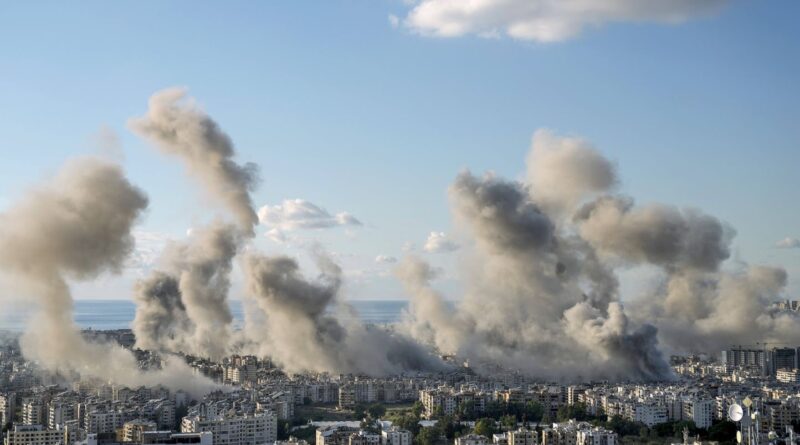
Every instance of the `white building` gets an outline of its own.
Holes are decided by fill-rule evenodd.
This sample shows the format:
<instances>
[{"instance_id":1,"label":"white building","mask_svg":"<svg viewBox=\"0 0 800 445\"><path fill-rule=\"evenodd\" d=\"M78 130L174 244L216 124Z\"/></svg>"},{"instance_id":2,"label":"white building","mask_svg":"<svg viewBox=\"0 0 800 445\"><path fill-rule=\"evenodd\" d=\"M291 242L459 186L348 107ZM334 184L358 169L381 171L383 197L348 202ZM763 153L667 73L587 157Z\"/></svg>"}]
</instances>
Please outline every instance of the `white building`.
<instances>
[{"instance_id":1,"label":"white building","mask_svg":"<svg viewBox=\"0 0 800 445\"><path fill-rule=\"evenodd\" d=\"M489 443L488 438L484 436L475 434L468 434L463 436L455 438L455 445L488 445Z\"/></svg>"},{"instance_id":2,"label":"white building","mask_svg":"<svg viewBox=\"0 0 800 445\"><path fill-rule=\"evenodd\" d=\"M144 432L155 431L157 430L157 424L153 421L141 419L138 419L130 421L124 423L122 429L122 440L125 442L134 442L141 443Z\"/></svg>"},{"instance_id":3,"label":"white building","mask_svg":"<svg viewBox=\"0 0 800 445\"><path fill-rule=\"evenodd\" d=\"M649 403L637 403L633 408L633 415L631 420L642 423L649 427L659 424L668 422L668 411L666 405Z\"/></svg>"},{"instance_id":4,"label":"white building","mask_svg":"<svg viewBox=\"0 0 800 445\"><path fill-rule=\"evenodd\" d=\"M598 428L577 430L577 441L576 445L617 445L617 433L599 427Z\"/></svg>"},{"instance_id":5,"label":"white building","mask_svg":"<svg viewBox=\"0 0 800 445\"><path fill-rule=\"evenodd\" d=\"M12 430L8 431L4 440L4 445L61 445L64 441L64 431L44 429L41 425L15 425Z\"/></svg>"},{"instance_id":6,"label":"white building","mask_svg":"<svg viewBox=\"0 0 800 445\"><path fill-rule=\"evenodd\" d=\"M186 433L212 432L214 445L261 445L274 442L277 438L277 418L272 412L264 412L253 415L243 415L227 417L221 416L206 418L198 416L187 416L182 419L181 432Z\"/></svg>"},{"instance_id":7,"label":"white building","mask_svg":"<svg viewBox=\"0 0 800 445\"><path fill-rule=\"evenodd\" d=\"M412 439L412 435L410 431L394 427L390 429L381 431L381 445L411 445Z\"/></svg>"},{"instance_id":8,"label":"white building","mask_svg":"<svg viewBox=\"0 0 800 445\"><path fill-rule=\"evenodd\" d=\"M380 445L382 440L382 436L378 434L370 433L362 430L357 432L351 433L348 440L348 445Z\"/></svg>"},{"instance_id":9,"label":"white building","mask_svg":"<svg viewBox=\"0 0 800 445\"><path fill-rule=\"evenodd\" d=\"M456 398L451 392L444 390L422 390L420 393L420 401L424 407L426 417L430 419L439 411L444 415L451 415L455 413L457 406Z\"/></svg>"},{"instance_id":10,"label":"white building","mask_svg":"<svg viewBox=\"0 0 800 445\"><path fill-rule=\"evenodd\" d=\"M537 431L523 428L518 429L513 431L509 431L506 433L507 443L509 445L537 445L539 441L538 440L538 435Z\"/></svg>"},{"instance_id":11,"label":"white building","mask_svg":"<svg viewBox=\"0 0 800 445\"><path fill-rule=\"evenodd\" d=\"M800 383L800 372L796 369L779 369L776 373L776 379L780 382L785 383L789 383L793 384Z\"/></svg>"},{"instance_id":12,"label":"white building","mask_svg":"<svg viewBox=\"0 0 800 445\"><path fill-rule=\"evenodd\" d=\"M44 423L42 413L43 409L41 401L39 398L31 398L23 401L22 410L22 423L26 425L41 425Z\"/></svg>"},{"instance_id":13,"label":"white building","mask_svg":"<svg viewBox=\"0 0 800 445\"><path fill-rule=\"evenodd\" d=\"M15 396L12 392L7 394L0 394L0 429L7 424L12 422L14 414L15 408Z\"/></svg>"},{"instance_id":14,"label":"white building","mask_svg":"<svg viewBox=\"0 0 800 445\"><path fill-rule=\"evenodd\" d=\"M709 428L712 424L713 418L713 414L715 410L715 401L710 399L705 399L687 398L683 400L683 418L686 420L692 420L698 428Z\"/></svg>"}]
</instances>

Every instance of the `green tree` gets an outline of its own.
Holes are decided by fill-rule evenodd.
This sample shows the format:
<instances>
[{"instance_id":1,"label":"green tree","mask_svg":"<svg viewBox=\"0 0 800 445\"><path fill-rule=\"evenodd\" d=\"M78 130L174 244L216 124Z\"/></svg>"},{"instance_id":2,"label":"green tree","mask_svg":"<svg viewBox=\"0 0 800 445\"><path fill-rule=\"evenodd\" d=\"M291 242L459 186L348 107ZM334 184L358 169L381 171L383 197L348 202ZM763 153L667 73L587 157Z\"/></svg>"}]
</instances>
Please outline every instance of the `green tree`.
<instances>
[{"instance_id":1,"label":"green tree","mask_svg":"<svg viewBox=\"0 0 800 445\"><path fill-rule=\"evenodd\" d=\"M277 421L277 440L287 440L289 436L290 425L288 421Z\"/></svg>"},{"instance_id":2,"label":"green tree","mask_svg":"<svg viewBox=\"0 0 800 445\"><path fill-rule=\"evenodd\" d=\"M563 405L559 407L557 413L556 417L559 422L565 422L571 419L574 419L578 421L584 421L587 417L585 408L581 405L576 404L574 405Z\"/></svg>"},{"instance_id":3,"label":"green tree","mask_svg":"<svg viewBox=\"0 0 800 445\"><path fill-rule=\"evenodd\" d=\"M510 414L504 416L500 418L500 422L502 426L506 429L510 430L515 428L517 424L517 417L514 415L510 415Z\"/></svg>"},{"instance_id":4,"label":"green tree","mask_svg":"<svg viewBox=\"0 0 800 445\"><path fill-rule=\"evenodd\" d=\"M494 419L488 418L482 418L476 422L474 429L474 433L480 435L490 438L496 432Z\"/></svg>"},{"instance_id":5,"label":"green tree","mask_svg":"<svg viewBox=\"0 0 800 445\"><path fill-rule=\"evenodd\" d=\"M420 429L419 420L417 417L410 413L408 413L395 418L393 418L393 424L399 428L407 430L411 432L415 436L419 433Z\"/></svg>"},{"instance_id":6,"label":"green tree","mask_svg":"<svg viewBox=\"0 0 800 445\"><path fill-rule=\"evenodd\" d=\"M688 420L690 421L678 421L673 424L673 433L674 437L682 437L684 426L688 429L690 435L693 436L698 434L698 429L694 421Z\"/></svg>"},{"instance_id":7,"label":"green tree","mask_svg":"<svg viewBox=\"0 0 800 445\"><path fill-rule=\"evenodd\" d=\"M366 417L366 409L367 407L363 404L358 404L353 407L354 416L358 419L362 419Z\"/></svg>"},{"instance_id":8,"label":"green tree","mask_svg":"<svg viewBox=\"0 0 800 445\"><path fill-rule=\"evenodd\" d=\"M472 400L467 402L459 405L457 410L458 416L461 420L474 420L476 415L475 410L474 403Z\"/></svg>"},{"instance_id":9,"label":"green tree","mask_svg":"<svg viewBox=\"0 0 800 445\"><path fill-rule=\"evenodd\" d=\"M642 423L630 421L618 415L614 415L609 421L605 423L605 427L613 430L620 436L630 436L639 435L640 429L643 425Z\"/></svg>"},{"instance_id":10,"label":"green tree","mask_svg":"<svg viewBox=\"0 0 800 445\"><path fill-rule=\"evenodd\" d=\"M506 414L507 407L505 403L496 401L493 401L486 404L484 413L486 417L496 419L500 418L502 415Z\"/></svg>"},{"instance_id":11,"label":"green tree","mask_svg":"<svg viewBox=\"0 0 800 445\"><path fill-rule=\"evenodd\" d=\"M419 433L415 438L416 444L419 445L437 445L440 439L441 435L441 430L436 426L431 427L422 428Z\"/></svg>"},{"instance_id":12,"label":"green tree","mask_svg":"<svg viewBox=\"0 0 800 445\"><path fill-rule=\"evenodd\" d=\"M368 406L366 410L368 415L372 419L377 420L384 416L386 412L386 408L382 404L378 403L375 403Z\"/></svg>"},{"instance_id":13,"label":"green tree","mask_svg":"<svg viewBox=\"0 0 800 445\"><path fill-rule=\"evenodd\" d=\"M542 420L544 412L543 406L540 403L531 401L527 403L524 408L524 415L527 421L534 422L538 422Z\"/></svg>"},{"instance_id":14,"label":"green tree","mask_svg":"<svg viewBox=\"0 0 800 445\"><path fill-rule=\"evenodd\" d=\"M737 428L736 423L726 420L715 423L708 429L708 439L712 441L725 442L734 442L736 437Z\"/></svg>"},{"instance_id":15,"label":"green tree","mask_svg":"<svg viewBox=\"0 0 800 445\"><path fill-rule=\"evenodd\" d=\"M412 407L411 411L414 416L418 418L420 418L422 414L424 411L424 405L419 401L415 401Z\"/></svg>"}]
</instances>

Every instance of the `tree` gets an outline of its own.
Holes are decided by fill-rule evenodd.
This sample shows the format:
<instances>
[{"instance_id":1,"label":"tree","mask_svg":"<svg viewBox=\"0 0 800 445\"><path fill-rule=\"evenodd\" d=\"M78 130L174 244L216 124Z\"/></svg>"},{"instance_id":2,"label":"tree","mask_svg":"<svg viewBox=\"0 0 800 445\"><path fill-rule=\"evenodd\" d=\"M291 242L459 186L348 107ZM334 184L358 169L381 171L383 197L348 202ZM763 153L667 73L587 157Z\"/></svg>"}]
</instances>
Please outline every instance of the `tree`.
<instances>
[{"instance_id":1,"label":"tree","mask_svg":"<svg viewBox=\"0 0 800 445\"><path fill-rule=\"evenodd\" d=\"M368 406L366 410L368 415L372 419L377 420L384 416L386 412L386 408L382 404L378 403L375 403Z\"/></svg>"},{"instance_id":2,"label":"tree","mask_svg":"<svg viewBox=\"0 0 800 445\"><path fill-rule=\"evenodd\" d=\"M517 423L517 417L514 415L506 415L500 418L500 422L503 427L507 429L513 429L516 427Z\"/></svg>"},{"instance_id":3,"label":"tree","mask_svg":"<svg viewBox=\"0 0 800 445\"><path fill-rule=\"evenodd\" d=\"M441 432L437 425L432 427L422 428L419 433L415 438L417 445L436 445L439 441L441 434Z\"/></svg>"},{"instance_id":4,"label":"tree","mask_svg":"<svg viewBox=\"0 0 800 445\"><path fill-rule=\"evenodd\" d=\"M684 426L688 429L690 435L694 436L698 433L698 429L694 421L688 420L690 421L679 421L674 423L673 428L673 435L676 437L682 437Z\"/></svg>"},{"instance_id":5,"label":"tree","mask_svg":"<svg viewBox=\"0 0 800 445\"><path fill-rule=\"evenodd\" d=\"M708 439L712 441L725 442L731 442L735 441L737 429L736 423L726 420L715 423L708 429Z\"/></svg>"},{"instance_id":6,"label":"tree","mask_svg":"<svg viewBox=\"0 0 800 445\"><path fill-rule=\"evenodd\" d=\"M290 425L288 421L277 421L277 440L287 440L289 436Z\"/></svg>"},{"instance_id":7,"label":"tree","mask_svg":"<svg viewBox=\"0 0 800 445\"><path fill-rule=\"evenodd\" d=\"M419 419L412 414L410 413L393 418L393 424L399 428L407 430L411 432L415 436L419 433L420 427L419 423Z\"/></svg>"},{"instance_id":8,"label":"tree","mask_svg":"<svg viewBox=\"0 0 800 445\"><path fill-rule=\"evenodd\" d=\"M353 407L354 415L357 419L362 419L367 416L366 415L366 406L363 404L358 404Z\"/></svg>"},{"instance_id":9,"label":"tree","mask_svg":"<svg viewBox=\"0 0 800 445\"><path fill-rule=\"evenodd\" d=\"M412 414L419 419L424 411L424 405L419 401L415 401L411 409Z\"/></svg>"},{"instance_id":10,"label":"tree","mask_svg":"<svg viewBox=\"0 0 800 445\"><path fill-rule=\"evenodd\" d=\"M565 422L571 419L574 419L578 421L583 421L588 420L589 416L586 409L585 405L581 404L576 404L572 405L564 405L559 408L557 414L557 419L561 422Z\"/></svg>"},{"instance_id":11,"label":"tree","mask_svg":"<svg viewBox=\"0 0 800 445\"><path fill-rule=\"evenodd\" d=\"M538 422L542 420L544 412L543 406L537 402L528 402L524 408L524 414L527 421L534 422Z\"/></svg>"},{"instance_id":12,"label":"tree","mask_svg":"<svg viewBox=\"0 0 800 445\"><path fill-rule=\"evenodd\" d=\"M474 429L474 434L482 435L486 437L491 438L496 431L495 426L495 420L488 418L482 418L476 422Z\"/></svg>"},{"instance_id":13,"label":"tree","mask_svg":"<svg viewBox=\"0 0 800 445\"><path fill-rule=\"evenodd\" d=\"M458 406L458 417L462 420L475 420L475 410L473 401L468 401Z\"/></svg>"},{"instance_id":14,"label":"tree","mask_svg":"<svg viewBox=\"0 0 800 445\"><path fill-rule=\"evenodd\" d=\"M643 425L642 423L630 421L618 415L614 415L605 425L606 428L614 430L619 436L624 436L639 435L640 429Z\"/></svg>"},{"instance_id":15,"label":"tree","mask_svg":"<svg viewBox=\"0 0 800 445\"><path fill-rule=\"evenodd\" d=\"M487 417L496 419L500 417L505 414L507 410L507 406L504 402L492 401L486 404L484 413Z\"/></svg>"}]
</instances>

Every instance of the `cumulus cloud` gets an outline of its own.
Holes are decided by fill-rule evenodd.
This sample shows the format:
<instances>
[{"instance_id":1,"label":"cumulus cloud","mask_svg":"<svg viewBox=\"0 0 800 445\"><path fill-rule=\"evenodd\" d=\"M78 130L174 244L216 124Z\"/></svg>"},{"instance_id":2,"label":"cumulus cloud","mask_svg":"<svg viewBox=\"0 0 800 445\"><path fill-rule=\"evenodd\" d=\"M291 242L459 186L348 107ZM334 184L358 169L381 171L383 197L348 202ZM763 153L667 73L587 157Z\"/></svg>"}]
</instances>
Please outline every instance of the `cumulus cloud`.
<instances>
[{"instance_id":1,"label":"cumulus cloud","mask_svg":"<svg viewBox=\"0 0 800 445\"><path fill-rule=\"evenodd\" d=\"M467 35L477 35L483 37L493 37L504 35L515 39L542 42L554 42L566 40L580 34L585 27L596 27L607 23L624 22L650 22L674 24L715 12L729 1L725 0L577 0L420 0L401 21L404 26L420 34L439 37L457 37Z\"/></svg>"},{"instance_id":2,"label":"cumulus cloud","mask_svg":"<svg viewBox=\"0 0 800 445\"><path fill-rule=\"evenodd\" d=\"M443 232L431 232L428 237L423 248L426 252L433 253L444 253L456 251L460 248L459 244L451 239Z\"/></svg>"},{"instance_id":3,"label":"cumulus cloud","mask_svg":"<svg viewBox=\"0 0 800 445\"><path fill-rule=\"evenodd\" d=\"M382 254L375 256L375 262L381 264L394 263L398 262L396 257Z\"/></svg>"},{"instance_id":4,"label":"cumulus cloud","mask_svg":"<svg viewBox=\"0 0 800 445\"><path fill-rule=\"evenodd\" d=\"M783 249L789 249L800 248L800 239L791 237L787 237L775 243L775 247Z\"/></svg>"},{"instance_id":5,"label":"cumulus cloud","mask_svg":"<svg viewBox=\"0 0 800 445\"><path fill-rule=\"evenodd\" d=\"M362 225L360 221L348 212L341 212L334 215L330 213L325 209L308 201L301 199L285 200L280 204L272 206L264 206L257 212L261 223L281 230L316 229L329 228L339 226L358 226Z\"/></svg>"}]
</instances>

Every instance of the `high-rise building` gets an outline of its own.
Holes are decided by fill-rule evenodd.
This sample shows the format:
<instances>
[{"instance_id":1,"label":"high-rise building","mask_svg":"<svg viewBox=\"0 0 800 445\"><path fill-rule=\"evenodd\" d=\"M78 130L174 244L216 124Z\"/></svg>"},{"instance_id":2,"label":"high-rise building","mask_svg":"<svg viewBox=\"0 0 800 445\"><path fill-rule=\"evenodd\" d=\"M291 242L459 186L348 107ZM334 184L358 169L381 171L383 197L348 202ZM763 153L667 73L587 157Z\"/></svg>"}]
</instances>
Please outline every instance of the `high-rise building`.
<instances>
[{"instance_id":1,"label":"high-rise building","mask_svg":"<svg viewBox=\"0 0 800 445\"><path fill-rule=\"evenodd\" d=\"M771 361L773 374L779 370L788 370L797 369L797 350L794 348L774 348L771 352Z\"/></svg>"}]
</instances>

